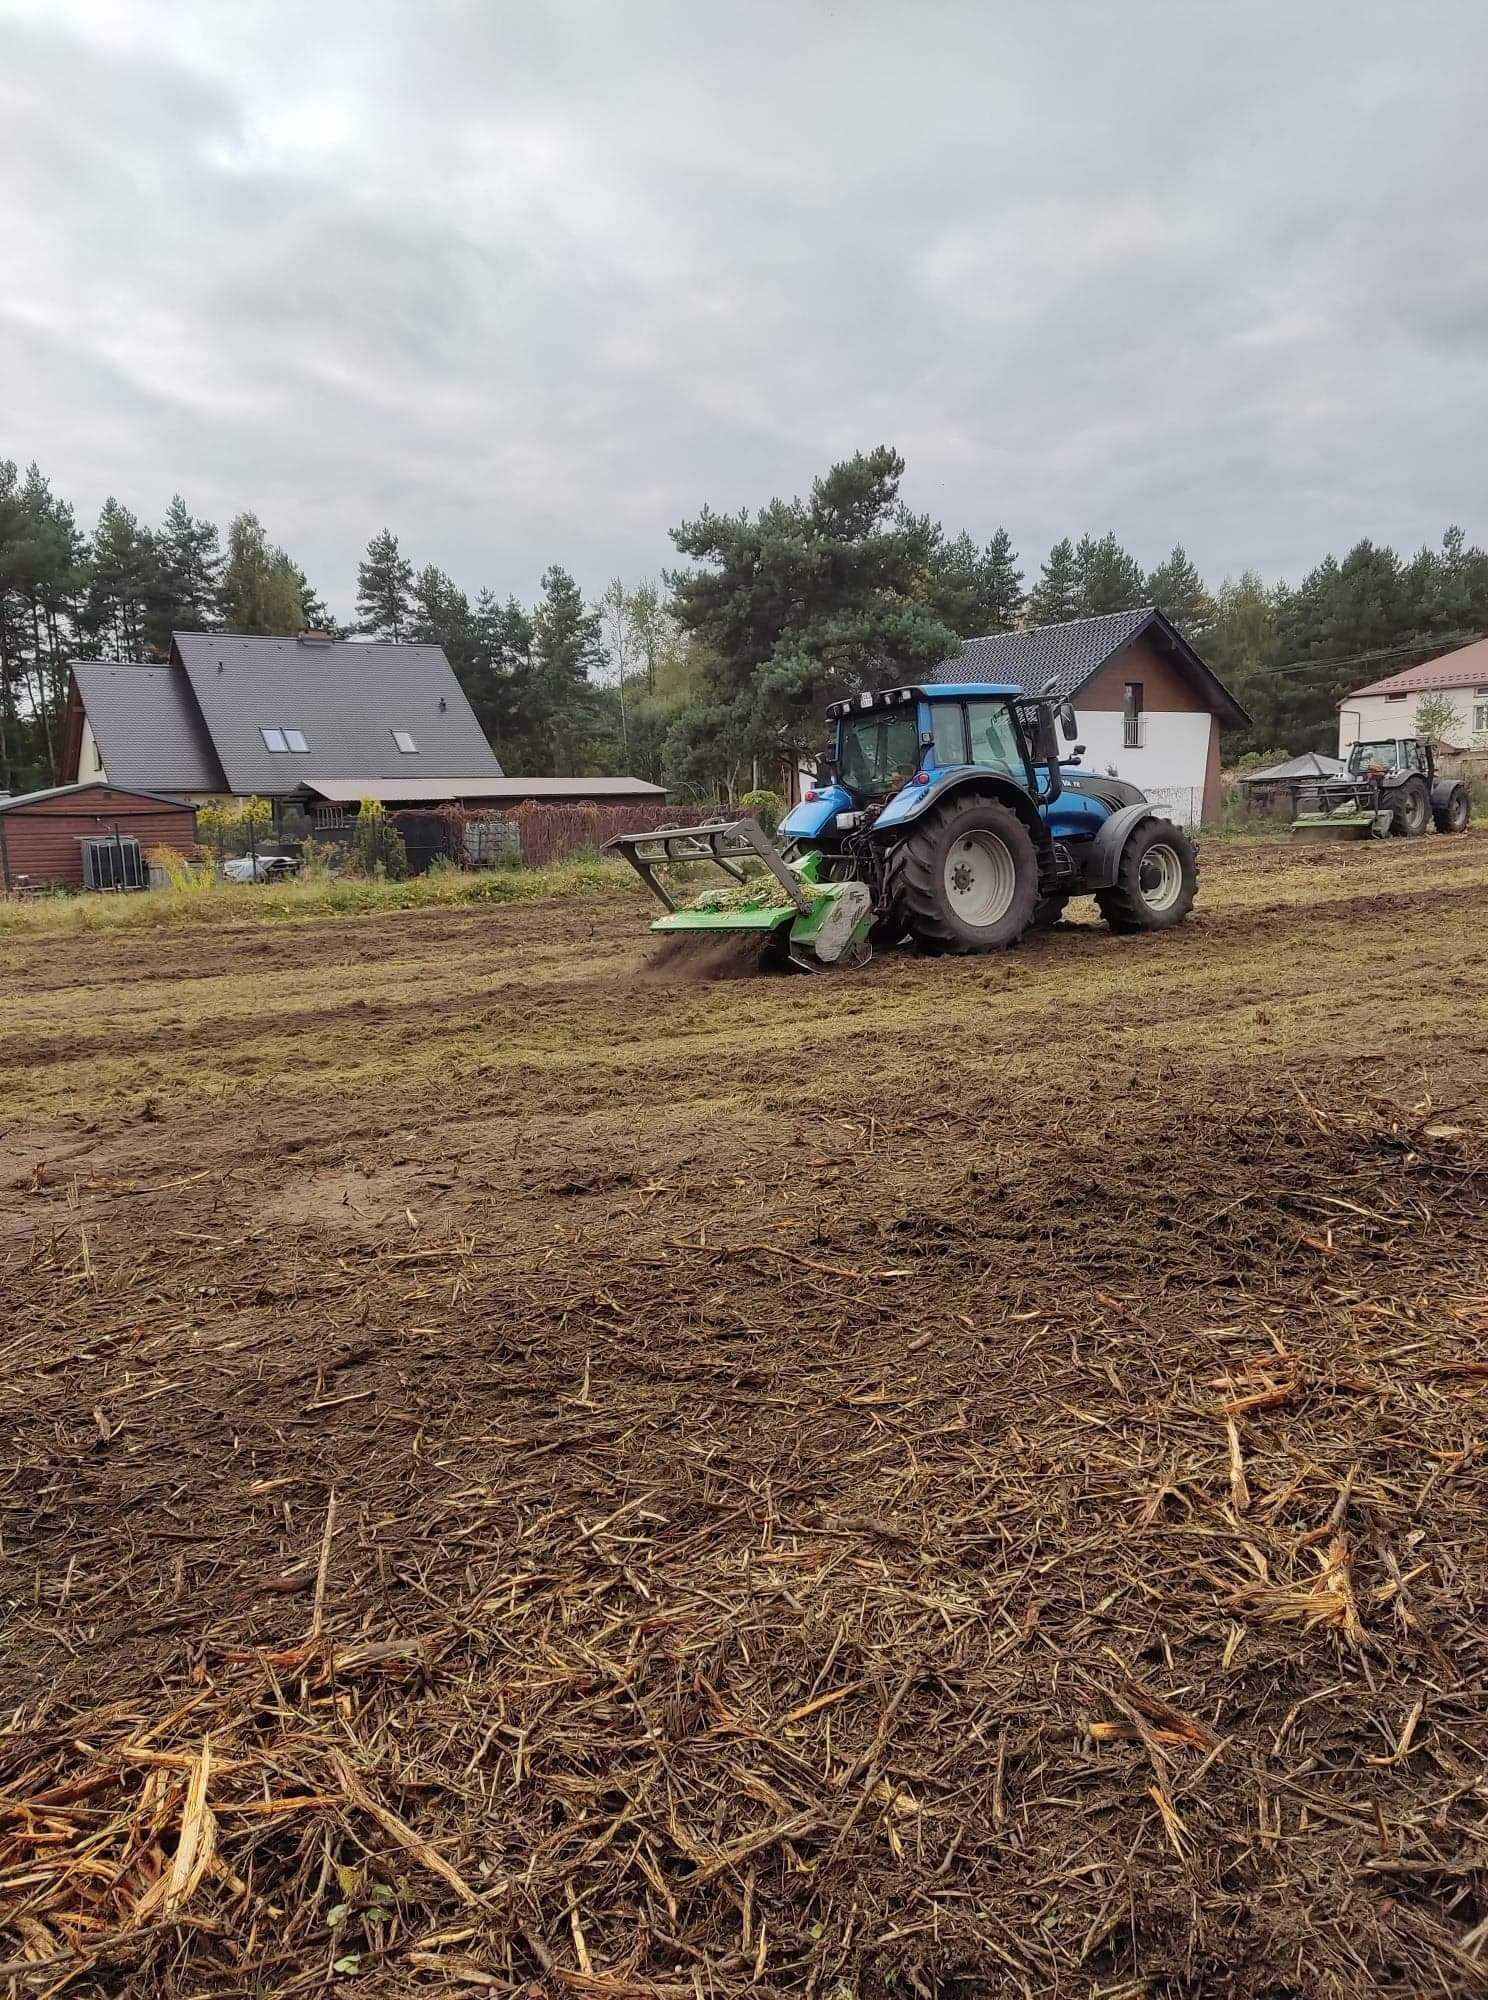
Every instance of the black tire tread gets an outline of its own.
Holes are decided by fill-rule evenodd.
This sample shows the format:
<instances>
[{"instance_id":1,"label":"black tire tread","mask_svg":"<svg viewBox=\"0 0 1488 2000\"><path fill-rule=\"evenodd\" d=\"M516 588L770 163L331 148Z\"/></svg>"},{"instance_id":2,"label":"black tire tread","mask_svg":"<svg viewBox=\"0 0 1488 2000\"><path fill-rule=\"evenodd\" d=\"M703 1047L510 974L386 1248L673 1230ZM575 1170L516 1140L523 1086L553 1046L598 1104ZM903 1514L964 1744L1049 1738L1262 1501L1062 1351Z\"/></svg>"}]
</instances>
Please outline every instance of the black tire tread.
<instances>
[{"instance_id":1,"label":"black tire tread","mask_svg":"<svg viewBox=\"0 0 1488 2000\"><path fill-rule=\"evenodd\" d=\"M1437 832L1448 834L1466 832L1472 816L1470 798L1463 786L1455 785L1446 805L1439 808L1433 805L1432 815ZM1453 809L1459 798L1464 809L1459 824L1454 827L1452 820Z\"/></svg>"},{"instance_id":2,"label":"black tire tread","mask_svg":"<svg viewBox=\"0 0 1488 2000\"><path fill-rule=\"evenodd\" d=\"M1022 825L1016 814L996 797L961 794L948 807L927 815L899 846L891 865L897 868L907 928L918 949L929 954L969 954L988 948L962 938L948 921L941 902L936 855L937 838L947 821L972 803L1004 815Z\"/></svg>"},{"instance_id":3,"label":"black tire tread","mask_svg":"<svg viewBox=\"0 0 1488 2000\"><path fill-rule=\"evenodd\" d=\"M1154 928L1145 920L1145 908L1136 879L1136 866L1139 858L1133 851L1134 841L1129 841L1122 860L1117 882L1096 892L1095 899L1101 915L1112 930L1120 934L1133 934ZM1168 819L1154 819L1141 822L1135 833L1160 833L1181 851L1184 844L1190 848L1196 897L1200 870L1198 853L1183 831Z\"/></svg>"},{"instance_id":4,"label":"black tire tread","mask_svg":"<svg viewBox=\"0 0 1488 2000\"><path fill-rule=\"evenodd\" d=\"M1393 790L1389 802L1391 814L1391 835L1398 837L1413 837L1424 832L1431 821L1429 794L1423 781L1418 777L1410 777ZM1420 801L1419 824L1413 829L1409 822L1409 800Z\"/></svg>"}]
</instances>

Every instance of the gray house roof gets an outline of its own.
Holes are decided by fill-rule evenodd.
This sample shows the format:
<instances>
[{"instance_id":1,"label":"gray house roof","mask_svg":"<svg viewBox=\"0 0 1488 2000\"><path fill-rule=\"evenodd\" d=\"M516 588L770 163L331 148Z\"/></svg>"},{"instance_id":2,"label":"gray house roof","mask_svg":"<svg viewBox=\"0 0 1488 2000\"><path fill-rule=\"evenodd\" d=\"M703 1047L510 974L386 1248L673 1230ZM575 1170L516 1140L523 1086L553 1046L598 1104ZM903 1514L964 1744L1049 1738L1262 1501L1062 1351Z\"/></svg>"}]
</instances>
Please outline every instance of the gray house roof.
<instances>
[{"instance_id":1,"label":"gray house roof","mask_svg":"<svg viewBox=\"0 0 1488 2000\"><path fill-rule=\"evenodd\" d=\"M75 663L72 673L109 782L123 789L219 793L229 788L186 681L178 669L100 661Z\"/></svg>"},{"instance_id":2,"label":"gray house roof","mask_svg":"<svg viewBox=\"0 0 1488 2000\"><path fill-rule=\"evenodd\" d=\"M1051 695L1057 700L1072 699L1103 665L1126 646L1144 636L1183 665L1202 688L1221 723L1246 724L1250 717L1164 613L1151 606L1014 632L998 633L968 640L960 656L942 663L928 678L933 682L989 681L1014 683L1030 694L1040 693L1052 681Z\"/></svg>"},{"instance_id":3,"label":"gray house roof","mask_svg":"<svg viewBox=\"0 0 1488 2000\"><path fill-rule=\"evenodd\" d=\"M190 685L226 779L224 789L237 793L283 794L298 789L312 771L318 778L383 780L499 778L503 773L441 648L430 645L390 645L219 634L176 633L172 652ZM304 753L268 749L261 731L298 730L308 747ZM415 752L400 751L393 732L404 732L417 746Z\"/></svg>"}]
</instances>

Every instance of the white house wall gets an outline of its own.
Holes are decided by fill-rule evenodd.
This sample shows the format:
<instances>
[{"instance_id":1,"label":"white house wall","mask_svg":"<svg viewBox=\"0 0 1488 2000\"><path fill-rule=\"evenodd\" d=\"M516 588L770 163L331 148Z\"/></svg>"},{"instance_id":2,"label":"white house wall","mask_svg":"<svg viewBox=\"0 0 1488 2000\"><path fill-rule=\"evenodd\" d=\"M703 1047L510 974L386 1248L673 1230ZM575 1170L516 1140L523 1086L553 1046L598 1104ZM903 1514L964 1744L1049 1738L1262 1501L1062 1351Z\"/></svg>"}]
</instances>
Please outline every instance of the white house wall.
<instances>
[{"instance_id":1,"label":"white house wall","mask_svg":"<svg viewBox=\"0 0 1488 2000\"><path fill-rule=\"evenodd\" d=\"M1082 767L1094 775L1114 774L1140 787L1182 824L1197 823L1202 815L1204 789L1214 717L1207 713L1150 710L1141 715L1141 744L1133 748L1124 744L1125 720L1122 713L1110 710L1077 710L1080 741L1086 746Z\"/></svg>"},{"instance_id":2,"label":"white house wall","mask_svg":"<svg viewBox=\"0 0 1488 2000\"><path fill-rule=\"evenodd\" d=\"M1426 695L1451 701L1456 718L1455 727L1444 732L1447 740L1457 747L1470 747L1488 741L1488 728L1474 727L1488 709L1488 686L1408 692L1401 698L1383 694L1346 696L1339 714L1339 755L1344 758L1355 742L1416 736L1415 716L1418 705Z\"/></svg>"},{"instance_id":3,"label":"white house wall","mask_svg":"<svg viewBox=\"0 0 1488 2000\"><path fill-rule=\"evenodd\" d=\"M79 752L78 781L85 782L105 776L91 724L84 718Z\"/></svg>"}]
</instances>

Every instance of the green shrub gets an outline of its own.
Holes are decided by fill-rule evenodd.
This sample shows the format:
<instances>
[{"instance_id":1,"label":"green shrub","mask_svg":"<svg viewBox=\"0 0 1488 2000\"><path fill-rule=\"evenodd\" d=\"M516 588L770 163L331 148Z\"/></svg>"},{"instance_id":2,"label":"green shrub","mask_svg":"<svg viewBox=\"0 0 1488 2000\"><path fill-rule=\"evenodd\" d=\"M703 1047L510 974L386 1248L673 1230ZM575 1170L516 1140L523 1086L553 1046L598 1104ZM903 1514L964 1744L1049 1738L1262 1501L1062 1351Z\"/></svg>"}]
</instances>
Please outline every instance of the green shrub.
<instances>
[{"instance_id":1,"label":"green shrub","mask_svg":"<svg viewBox=\"0 0 1488 2000\"><path fill-rule=\"evenodd\" d=\"M739 801L742 810L756 818L766 834L773 836L786 809L784 799L779 793L765 789L756 789L744 794Z\"/></svg>"},{"instance_id":2,"label":"green shrub","mask_svg":"<svg viewBox=\"0 0 1488 2000\"><path fill-rule=\"evenodd\" d=\"M358 872L368 877L394 882L406 880L408 872L406 843L378 801L365 800L360 803L352 847Z\"/></svg>"}]
</instances>

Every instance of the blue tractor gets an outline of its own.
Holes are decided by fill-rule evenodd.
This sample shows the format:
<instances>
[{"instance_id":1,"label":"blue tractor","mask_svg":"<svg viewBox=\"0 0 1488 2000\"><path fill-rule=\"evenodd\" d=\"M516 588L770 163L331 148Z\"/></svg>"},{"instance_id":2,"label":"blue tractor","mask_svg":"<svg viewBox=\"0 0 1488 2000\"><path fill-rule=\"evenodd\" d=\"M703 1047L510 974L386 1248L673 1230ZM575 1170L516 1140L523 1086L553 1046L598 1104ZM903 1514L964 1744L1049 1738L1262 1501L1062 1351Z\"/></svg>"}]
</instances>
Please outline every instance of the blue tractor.
<instances>
[{"instance_id":1,"label":"blue tractor","mask_svg":"<svg viewBox=\"0 0 1488 2000\"><path fill-rule=\"evenodd\" d=\"M909 940L927 954L998 950L1058 921L1071 896L1093 895L1107 923L1118 932L1167 929L1187 917L1198 886L1196 845L1133 785L1081 770L1079 744L1062 763L1058 735L1072 742L1077 728L1072 708L1004 684L970 682L903 687L861 695L828 708L834 732L813 786L783 820L773 845L752 819L624 836L609 844L629 859L667 910L653 928L668 933L748 932L758 940L762 956L812 970L822 964L863 962L872 948ZM668 867L715 862L733 882L682 905L664 877Z\"/></svg>"}]
</instances>

